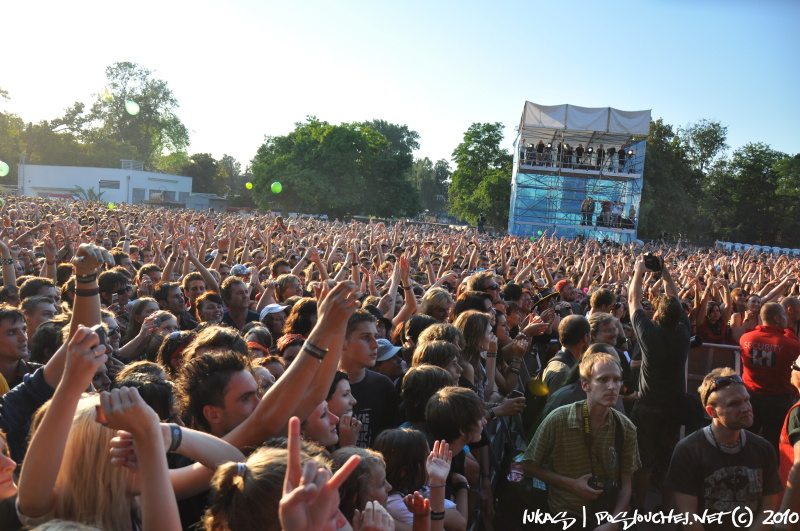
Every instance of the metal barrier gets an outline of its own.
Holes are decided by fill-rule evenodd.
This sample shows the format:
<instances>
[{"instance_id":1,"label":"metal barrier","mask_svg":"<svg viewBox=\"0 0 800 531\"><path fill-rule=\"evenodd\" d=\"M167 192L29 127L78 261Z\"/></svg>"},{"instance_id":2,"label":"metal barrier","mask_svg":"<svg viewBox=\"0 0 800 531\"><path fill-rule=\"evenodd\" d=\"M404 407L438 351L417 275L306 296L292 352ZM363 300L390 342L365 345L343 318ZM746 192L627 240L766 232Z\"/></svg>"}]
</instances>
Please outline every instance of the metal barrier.
<instances>
[{"instance_id":1,"label":"metal barrier","mask_svg":"<svg viewBox=\"0 0 800 531\"><path fill-rule=\"evenodd\" d=\"M741 374L741 367L740 350L739 346L733 345L728 345L708 343L690 350L685 369L687 392L695 394L698 394L697 389L705 376L714 368L723 367L731 367L739 374Z\"/></svg>"}]
</instances>

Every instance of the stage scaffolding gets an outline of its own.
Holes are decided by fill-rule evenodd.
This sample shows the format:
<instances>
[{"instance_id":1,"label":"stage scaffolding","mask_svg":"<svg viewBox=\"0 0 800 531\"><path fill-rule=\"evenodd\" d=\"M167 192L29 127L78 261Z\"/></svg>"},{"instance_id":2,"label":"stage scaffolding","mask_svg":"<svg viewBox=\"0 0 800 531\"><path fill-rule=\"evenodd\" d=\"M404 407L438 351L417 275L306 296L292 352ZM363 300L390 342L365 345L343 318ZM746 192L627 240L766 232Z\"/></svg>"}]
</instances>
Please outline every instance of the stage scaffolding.
<instances>
[{"instance_id":1,"label":"stage scaffolding","mask_svg":"<svg viewBox=\"0 0 800 531\"><path fill-rule=\"evenodd\" d=\"M523 237L536 237L546 230L570 238L581 236L623 242L636 240L646 145L650 111L625 112L609 108L590 109L568 105L547 107L526 102L516 141L508 233ZM595 200L595 211L590 215L581 214L581 204L589 195ZM616 149L612 158L607 154L610 148ZM605 151L602 160L598 156L599 148ZM577 149L580 144L584 151L580 156ZM619 150L623 150L623 157L618 157Z\"/></svg>"}]
</instances>

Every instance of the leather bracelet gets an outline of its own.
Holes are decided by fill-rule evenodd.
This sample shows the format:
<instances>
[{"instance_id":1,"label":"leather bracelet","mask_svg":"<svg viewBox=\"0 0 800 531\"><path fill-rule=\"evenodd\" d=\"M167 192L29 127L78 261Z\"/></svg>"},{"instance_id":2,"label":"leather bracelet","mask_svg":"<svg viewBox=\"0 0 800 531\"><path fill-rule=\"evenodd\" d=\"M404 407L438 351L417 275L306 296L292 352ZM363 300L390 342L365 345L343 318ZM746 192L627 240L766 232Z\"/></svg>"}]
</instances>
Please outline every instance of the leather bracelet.
<instances>
[{"instance_id":1,"label":"leather bracelet","mask_svg":"<svg viewBox=\"0 0 800 531\"><path fill-rule=\"evenodd\" d=\"M90 283L96 281L97 277L97 273L89 273L91 274L81 275L76 275L76 283Z\"/></svg>"},{"instance_id":2,"label":"leather bracelet","mask_svg":"<svg viewBox=\"0 0 800 531\"><path fill-rule=\"evenodd\" d=\"M469 483L465 481L464 482L460 482L450 488L453 492L463 489L469 489L470 487Z\"/></svg>"},{"instance_id":3,"label":"leather bracelet","mask_svg":"<svg viewBox=\"0 0 800 531\"><path fill-rule=\"evenodd\" d=\"M445 518L445 511L441 511L441 512L431 510L430 515L430 519L433 521L437 521L444 520Z\"/></svg>"},{"instance_id":4,"label":"leather bracelet","mask_svg":"<svg viewBox=\"0 0 800 531\"><path fill-rule=\"evenodd\" d=\"M171 443L167 453L175 452L180 446L182 441L182 431L180 426L176 424L171 423L167 425L170 427L171 439Z\"/></svg>"},{"instance_id":5,"label":"leather bracelet","mask_svg":"<svg viewBox=\"0 0 800 531\"><path fill-rule=\"evenodd\" d=\"M307 353L311 356L321 361L323 361L327 352L320 353L312 349L307 342L302 345L301 351L305 351Z\"/></svg>"},{"instance_id":6,"label":"leather bracelet","mask_svg":"<svg viewBox=\"0 0 800 531\"><path fill-rule=\"evenodd\" d=\"M75 296L86 297L91 297L99 295L100 291L99 288L81 289L75 288Z\"/></svg>"}]
</instances>

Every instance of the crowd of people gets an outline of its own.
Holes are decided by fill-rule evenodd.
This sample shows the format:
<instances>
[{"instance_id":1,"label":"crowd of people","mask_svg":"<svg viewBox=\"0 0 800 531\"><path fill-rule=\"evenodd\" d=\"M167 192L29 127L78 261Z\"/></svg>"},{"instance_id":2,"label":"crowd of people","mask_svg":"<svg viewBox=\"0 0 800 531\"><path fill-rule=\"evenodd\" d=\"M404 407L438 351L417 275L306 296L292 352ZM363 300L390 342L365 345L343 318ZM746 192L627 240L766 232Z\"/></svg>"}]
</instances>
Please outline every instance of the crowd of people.
<instances>
[{"instance_id":1,"label":"crowd of people","mask_svg":"<svg viewBox=\"0 0 800 531\"><path fill-rule=\"evenodd\" d=\"M519 158L520 164L602 171L613 173L623 173L631 163L634 153L626 146L604 148L602 143L596 148L590 145L585 149L581 142L575 147L566 142L560 141L554 144L550 142L546 143L540 139L537 144L529 143L523 138L520 143L519 152Z\"/></svg>"},{"instance_id":2,"label":"crowd of people","mask_svg":"<svg viewBox=\"0 0 800 531\"><path fill-rule=\"evenodd\" d=\"M204 530L440 530L524 528L524 508L569 518L589 513L588 528L621 529L622 523L602 521L602 512L657 511L647 493L661 492L661 509L695 514L749 507L764 530L766 510L799 509L800 410L794 407L800 385L800 305L796 258L660 243L641 246L543 235L533 240L425 225L345 222L250 213L218 213L4 196L0 210L0 268L0 529ZM685 366L693 343L741 345L742 371L715 367L695 393L686 389ZM719 522L690 529L729 529L730 519Z\"/></svg>"}]
</instances>

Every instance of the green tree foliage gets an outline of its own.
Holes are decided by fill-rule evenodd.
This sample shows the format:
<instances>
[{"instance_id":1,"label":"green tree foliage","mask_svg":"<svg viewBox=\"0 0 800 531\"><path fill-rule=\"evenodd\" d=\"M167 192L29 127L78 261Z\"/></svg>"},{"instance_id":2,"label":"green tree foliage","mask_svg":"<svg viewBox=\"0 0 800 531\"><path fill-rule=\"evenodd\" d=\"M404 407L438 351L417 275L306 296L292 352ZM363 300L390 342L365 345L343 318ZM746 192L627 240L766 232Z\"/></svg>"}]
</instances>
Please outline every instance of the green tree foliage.
<instances>
[{"instance_id":1,"label":"green tree foliage","mask_svg":"<svg viewBox=\"0 0 800 531\"><path fill-rule=\"evenodd\" d=\"M703 221L697 210L703 199L703 193L701 188L702 172L693 169L684 149L680 138L673 130L671 126L659 119L650 123L650 135L647 140L647 149L642 198L639 216L639 236L646 238L656 238L664 231L675 237L679 235L697 238L704 229Z\"/></svg>"},{"instance_id":2,"label":"green tree foliage","mask_svg":"<svg viewBox=\"0 0 800 531\"><path fill-rule=\"evenodd\" d=\"M124 150L132 158L143 161L147 169L156 169L161 156L170 151L184 151L189 145L189 132L175 113L179 103L165 81L153 78L151 70L130 62L118 62L106 68L107 86L96 97L88 113L83 103L78 102L66 110L64 116L50 124L53 129L60 128L73 135L79 141L86 145L98 144L107 139L116 144L126 146ZM126 101L136 102L139 106L139 114L131 115L126 110ZM119 163L118 157L115 166Z\"/></svg>"},{"instance_id":3,"label":"green tree foliage","mask_svg":"<svg viewBox=\"0 0 800 531\"><path fill-rule=\"evenodd\" d=\"M452 180L448 193L451 214L462 217L475 224L480 212L484 214L490 224L496 227L503 227L507 225L509 211L512 165L513 156L499 145L503 138L503 124L498 123L473 123L464 135L464 139L453 152L453 159L457 167L451 176Z\"/></svg>"},{"instance_id":4,"label":"green tree foliage","mask_svg":"<svg viewBox=\"0 0 800 531\"><path fill-rule=\"evenodd\" d=\"M421 204L421 209L434 213L446 212L447 182L451 173L448 162L443 159L438 161L434 164L429 158L425 158L415 160L412 167L410 179L418 191Z\"/></svg>"},{"instance_id":5,"label":"green tree foliage","mask_svg":"<svg viewBox=\"0 0 800 531\"><path fill-rule=\"evenodd\" d=\"M690 161L700 172L704 172L711 162L730 147L726 144L727 134L727 127L716 121L703 119L685 129L679 129L679 135L683 146Z\"/></svg>"},{"instance_id":6,"label":"green tree foliage","mask_svg":"<svg viewBox=\"0 0 800 531\"><path fill-rule=\"evenodd\" d=\"M294 131L285 136L269 137L259 149L253 161L254 199L264 209L291 208L298 211L325 214L338 217L351 214L369 214L384 217L414 215L419 211L418 194L407 178L413 158L405 152L407 145L398 137L393 144L384 135L367 124L349 124L333 125L310 116L305 123L298 123ZM272 182L281 182L284 191L274 195L269 188ZM393 126L385 130L401 130L406 126Z\"/></svg>"},{"instance_id":7,"label":"green tree foliage","mask_svg":"<svg viewBox=\"0 0 800 531\"><path fill-rule=\"evenodd\" d=\"M780 236L786 222L790 221L786 216L793 210L798 188L791 187L793 166L792 159L762 143L751 143L733 152L730 159L715 164L709 174L707 189L711 207L706 212L715 234L729 240L750 243L774 245L781 242ZM798 241L796 234L786 234L783 239L785 243Z\"/></svg>"},{"instance_id":8,"label":"green tree foliage","mask_svg":"<svg viewBox=\"0 0 800 531\"><path fill-rule=\"evenodd\" d=\"M182 167L181 174L193 178L192 185L192 193L210 193L220 195L226 195L228 191L228 176L222 164L207 153L200 153L190 156L187 164Z\"/></svg>"}]
</instances>

